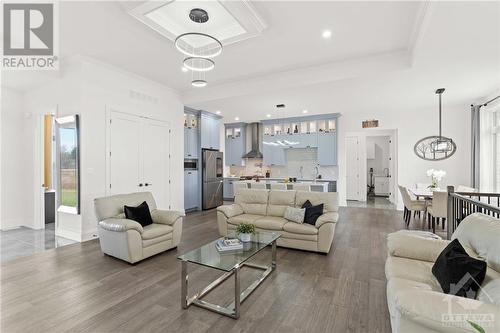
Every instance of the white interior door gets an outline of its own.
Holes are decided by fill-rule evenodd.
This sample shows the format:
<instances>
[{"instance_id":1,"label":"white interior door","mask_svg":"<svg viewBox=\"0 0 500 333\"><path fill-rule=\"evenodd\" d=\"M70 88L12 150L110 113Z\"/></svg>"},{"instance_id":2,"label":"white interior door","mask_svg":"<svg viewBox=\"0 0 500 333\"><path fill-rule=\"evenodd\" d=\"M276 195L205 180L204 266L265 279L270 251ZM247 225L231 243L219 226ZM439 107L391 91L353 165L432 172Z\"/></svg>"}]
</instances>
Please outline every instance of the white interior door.
<instances>
[{"instance_id":1,"label":"white interior door","mask_svg":"<svg viewBox=\"0 0 500 333\"><path fill-rule=\"evenodd\" d=\"M110 194L122 194L136 192L142 190L141 181L141 143L141 118L139 117L118 112L111 112L110 121L110 133L109 170L110 174L109 191Z\"/></svg>"},{"instance_id":2,"label":"white interior door","mask_svg":"<svg viewBox=\"0 0 500 333\"><path fill-rule=\"evenodd\" d=\"M359 184L360 180L359 169L360 169L359 162L359 141L357 137L346 137L346 143L345 147L346 151L346 166L347 170L346 175L346 183L347 187L346 200L360 200L360 188Z\"/></svg>"},{"instance_id":3,"label":"white interior door","mask_svg":"<svg viewBox=\"0 0 500 333\"><path fill-rule=\"evenodd\" d=\"M397 172L396 171L396 156L397 152L396 151L397 147L396 146L395 135L391 135L389 139L389 176L390 174L389 183L389 200L393 203L397 203L396 200L397 196L396 183Z\"/></svg>"},{"instance_id":4,"label":"white interior door","mask_svg":"<svg viewBox=\"0 0 500 333\"><path fill-rule=\"evenodd\" d=\"M170 127L168 123L160 121L148 119L144 119L143 124L143 159L143 176L144 190L152 192L158 207L158 208L169 209L170 203L170 186L169 182L170 174L169 166L170 142Z\"/></svg>"}]
</instances>

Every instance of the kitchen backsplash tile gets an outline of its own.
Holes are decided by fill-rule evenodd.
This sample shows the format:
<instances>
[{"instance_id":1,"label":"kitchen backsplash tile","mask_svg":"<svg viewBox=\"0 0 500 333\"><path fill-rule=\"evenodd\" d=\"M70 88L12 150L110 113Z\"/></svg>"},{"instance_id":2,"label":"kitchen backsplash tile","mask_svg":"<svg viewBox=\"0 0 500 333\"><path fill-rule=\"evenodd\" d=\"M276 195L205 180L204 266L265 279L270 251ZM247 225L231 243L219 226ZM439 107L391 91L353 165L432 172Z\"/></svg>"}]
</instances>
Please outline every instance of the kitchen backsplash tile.
<instances>
[{"instance_id":1,"label":"kitchen backsplash tile","mask_svg":"<svg viewBox=\"0 0 500 333\"><path fill-rule=\"evenodd\" d=\"M264 176L267 170L271 170L271 177L280 178L294 177L299 178L301 177L300 168L303 167L302 178L311 179L315 176L315 167L317 164L317 149L311 148L305 148L303 149L288 149L286 152L286 166L273 166L271 167L263 166L263 159L248 159L245 166L230 166L228 176L233 175L237 176L248 175L260 175ZM338 166L319 166L319 173L323 179L337 179L338 173Z\"/></svg>"}]
</instances>

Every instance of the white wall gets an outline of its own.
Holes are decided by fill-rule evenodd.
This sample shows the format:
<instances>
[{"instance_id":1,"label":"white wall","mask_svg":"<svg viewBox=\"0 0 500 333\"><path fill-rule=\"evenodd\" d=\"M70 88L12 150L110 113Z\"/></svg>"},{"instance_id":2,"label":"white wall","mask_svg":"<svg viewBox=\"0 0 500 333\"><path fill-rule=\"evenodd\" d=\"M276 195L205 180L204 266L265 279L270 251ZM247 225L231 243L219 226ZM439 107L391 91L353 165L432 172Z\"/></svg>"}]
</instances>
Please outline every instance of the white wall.
<instances>
[{"instance_id":1,"label":"white wall","mask_svg":"<svg viewBox=\"0 0 500 333\"><path fill-rule=\"evenodd\" d=\"M30 112L42 114L50 107L57 106L57 115L62 116L76 114L80 114L81 164L81 215L77 217L62 213L58 214L59 235L84 240L94 237L97 223L94 213L93 198L106 196L106 161L105 157L106 143L106 109L111 107L115 110L171 122L172 138L177 141L181 138L180 144L171 144L171 209L183 210L184 187L183 166L184 147L183 142L183 105L177 94L168 87L88 58L76 57L67 64L61 78L53 83L26 93L27 106Z\"/></svg>"},{"instance_id":2,"label":"white wall","mask_svg":"<svg viewBox=\"0 0 500 333\"><path fill-rule=\"evenodd\" d=\"M10 89L2 88L1 111L1 127L0 131L1 139L1 176L0 229L4 230L21 226L33 227L33 191L31 185L33 181L33 172L28 162L33 158L33 152L31 146L27 140L30 136L30 132L31 128L25 125L31 123L31 115L24 113L23 94Z\"/></svg>"},{"instance_id":3,"label":"white wall","mask_svg":"<svg viewBox=\"0 0 500 333\"><path fill-rule=\"evenodd\" d=\"M383 129L397 129L398 133L397 144L398 166L397 175L398 183L405 186L412 186L417 182L429 182L425 171L430 168L446 170L447 174L440 185L444 187L448 185L470 184L470 108L468 104L454 105L443 105L443 135L451 138L457 143L457 152L451 157L442 161L426 161L416 156L413 150L415 142L424 137L437 134L438 128L437 106L427 109L414 109L410 106L405 109L391 109L389 104L385 110L362 110L343 114L339 119L338 147L339 151L339 180L338 189L341 204L345 205L346 181L346 169L345 162L346 158L345 143L345 137L347 132L359 132L369 136L371 132ZM362 120L377 118L381 126L377 129L361 129Z\"/></svg>"},{"instance_id":4,"label":"white wall","mask_svg":"<svg viewBox=\"0 0 500 333\"><path fill-rule=\"evenodd\" d=\"M106 195L106 182L105 135L106 131L105 112L106 108L113 108L113 110L130 113L170 122L172 131L171 158L171 209L184 210L184 176L183 172L184 150L183 140L184 136L184 113L183 106L177 94L167 87L99 63L91 62L84 62L83 68L84 78L82 108L81 112L82 118L81 126L82 130L82 203L83 233L86 238L96 232L96 219L94 215L93 199Z\"/></svg>"}]
</instances>

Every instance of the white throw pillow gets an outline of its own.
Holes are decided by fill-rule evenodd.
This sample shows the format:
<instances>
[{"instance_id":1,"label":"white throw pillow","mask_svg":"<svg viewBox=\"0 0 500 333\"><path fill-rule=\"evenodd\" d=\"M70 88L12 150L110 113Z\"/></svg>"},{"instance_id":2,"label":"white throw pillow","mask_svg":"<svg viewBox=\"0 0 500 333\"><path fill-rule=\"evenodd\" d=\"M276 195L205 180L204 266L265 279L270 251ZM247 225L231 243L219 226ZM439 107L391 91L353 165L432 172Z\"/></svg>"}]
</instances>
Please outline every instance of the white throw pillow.
<instances>
[{"instance_id":1,"label":"white throw pillow","mask_svg":"<svg viewBox=\"0 0 500 333\"><path fill-rule=\"evenodd\" d=\"M304 222L305 212L305 208L286 207L284 214L284 218L292 222L298 223L301 224Z\"/></svg>"}]
</instances>

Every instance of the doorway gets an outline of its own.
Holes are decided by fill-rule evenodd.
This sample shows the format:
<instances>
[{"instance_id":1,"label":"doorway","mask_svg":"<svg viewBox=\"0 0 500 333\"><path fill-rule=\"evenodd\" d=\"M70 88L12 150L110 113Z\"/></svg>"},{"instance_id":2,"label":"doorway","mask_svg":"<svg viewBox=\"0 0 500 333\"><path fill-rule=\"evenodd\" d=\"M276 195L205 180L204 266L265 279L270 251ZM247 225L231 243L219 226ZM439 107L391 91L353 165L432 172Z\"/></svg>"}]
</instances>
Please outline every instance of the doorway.
<instances>
[{"instance_id":1,"label":"doorway","mask_svg":"<svg viewBox=\"0 0 500 333\"><path fill-rule=\"evenodd\" d=\"M171 209L170 174L170 151L171 137L170 122L152 119L132 114L109 110L107 114L107 151L106 156L107 178L106 194L111 195L146 191L152 193L159 209Z\"/></svg>"},{"instance_id":2,"label":"doorway","mask_svg":"<svg viewBox=\"0 0 500 333\"><path fill-rule=\"evenodd\" d=\"M361 207L366 207L390 209L396 209L397 203L397 130L370 130L365 132L357 132L347 133L345 140L346 162L346 197L348 206Z\"/></svg>"},{"instance_id":3,"label":"doorway","mask_svg":"<svg viewBox=\"0 0 500 333\"><path fill-rule=\"evenodd\" d=\"M389 197L391 193L390 182L390 178L392 174L391 165L392 167L390 150L391 140L390 136L366 136L366 157L367 171L368 171L366 180L367 202L366 200L368 206L386 207L391 207L391 203Z\"/></svg>"},{"instance_id":4,"label":"doorway","mask_svg":"<svg viewBox=\"0 0 500 333\"><path fill-rule=\"evenodd\" d=\"M25 126L30 126L30 131L34 127L33 136L29 142L33 149L33 163L30 167L33 177L30 193L33 201L33 210L32 221L26 225L21 225L11 229L0 231L0 236L2 240L2 248L0 262L4 262L38 253L50 249L74 243L75 241L56 235L58 219L57 213L60 179L58 171L57 152L57 130L55 113L49 112L27 120Z\"/></svg>"}]
</instances>

